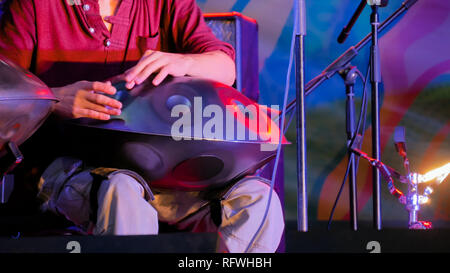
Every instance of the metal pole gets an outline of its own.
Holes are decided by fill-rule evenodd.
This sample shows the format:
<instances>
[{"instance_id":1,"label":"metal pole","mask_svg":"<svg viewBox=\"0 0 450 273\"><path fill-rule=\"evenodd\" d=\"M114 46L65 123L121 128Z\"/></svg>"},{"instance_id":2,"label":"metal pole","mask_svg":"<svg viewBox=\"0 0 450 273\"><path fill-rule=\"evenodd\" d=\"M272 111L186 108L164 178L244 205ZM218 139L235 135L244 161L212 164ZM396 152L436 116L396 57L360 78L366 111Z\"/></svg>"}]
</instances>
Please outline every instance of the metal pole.
<instances>
[{"instance_id":1,"label":"metal pole","mask_svg":"<svg viewBox=\"0 0 450 273\"><path fill-rule=\"evenodd\" d=\"M371 20L372 29L371 64L371 78L372 96L371 100L372 120L372 157L380 161L380 124L379 101L379 85L381 82L381 76L380 59L378 41L379 17L377 5L372 6ZM380 173L377 167L373 167L373 171L372 175L373 181L373 214L374 226L377 230L381 230L382 226L381 216L380 183Z\"/></svg>"},{"instance_id":2,"label":"metal pole","mask_svg":"<svg viewBox=\"0 0 450 273\"><path fill-rule=\"evenodd\" d=\"M305 110L305 80L304 37L306 34L306 9L304 0L298 0L297 5L298 23L295 40L296 58L296 92L297 106L296 110L297 124L296 130L297 134L297 174L298 190L297 195L298 199L297 208L297 212L298 222L297 229L304 232L308 231L308 218L307 211L308 207L307 200L307 178L306 173L307 169L306 146L306 133Z\"/></svg>"}]
</instances>

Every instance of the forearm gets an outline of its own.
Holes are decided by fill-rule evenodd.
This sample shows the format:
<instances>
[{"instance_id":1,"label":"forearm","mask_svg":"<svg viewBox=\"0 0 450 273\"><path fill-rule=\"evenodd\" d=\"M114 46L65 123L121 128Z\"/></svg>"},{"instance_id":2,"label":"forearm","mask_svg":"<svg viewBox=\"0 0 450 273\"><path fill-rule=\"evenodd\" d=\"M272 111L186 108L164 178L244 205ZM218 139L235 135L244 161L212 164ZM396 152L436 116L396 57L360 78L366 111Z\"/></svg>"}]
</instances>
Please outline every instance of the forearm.
<instances>
[{"instance_id":1,"label":"forearm","mask_svg":"<svg viewBox=\"0 0 450 273\"><path fill-rule=\"evenodd\" d=\"M200 77L217 81L225 84L230 86L234 84L236 76L236 72L235 65L234 61L226 54L221 51L214 51L198 54L186 54L185 56L190 64L187 73L188 76L196 77Z\"/></svg>"}]
</instances>

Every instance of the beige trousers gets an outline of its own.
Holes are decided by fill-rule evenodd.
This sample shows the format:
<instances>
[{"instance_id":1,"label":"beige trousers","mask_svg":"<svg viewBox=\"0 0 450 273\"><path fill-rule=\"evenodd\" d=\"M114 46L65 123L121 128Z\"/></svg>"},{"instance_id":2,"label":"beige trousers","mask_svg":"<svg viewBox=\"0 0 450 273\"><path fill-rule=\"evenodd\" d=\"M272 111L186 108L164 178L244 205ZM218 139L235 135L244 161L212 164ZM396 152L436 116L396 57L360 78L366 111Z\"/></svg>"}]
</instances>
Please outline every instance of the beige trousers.
<instances>
[{"instance_id":1,"label":"beige trousers","mask_svg":"<svg viewBox=\"0 0 450 273\"><path fill-rule=\"evenodd\" d=\"M132 177L122 173L117 173L102 181L97 196L98 200L97 221L92 230L93 235L146 235L159 234L159 222L182 226L185 222L193 222L196 227L211 221L211 211L205 210L210 202L202 199L198 193L191 193L171 191L161 192L153 192L155 199L148 202L144 197L144 189L140 183ZM218 241L217 252L243 253L262 222L268 200L270 187L265 179L258 177L246 177L235 184L224 193L219 200L221 222L216 228L218 235ZM50 209L63 215L77 225L86 227L89 220L89 199L90 181L85 171L70 178L52 198ZM265 253L275 252L280 242L284 228L284 220L282 208L277 194L273 192L268 215L261 231L248 252ZM203 217L196 217L202 211L209 211ZM57 171L53 171L53 177L57 177ZM49 177L47 181L55 178ZM192 227L192 223L187 224Z\"/></svg>"}]
</instances>

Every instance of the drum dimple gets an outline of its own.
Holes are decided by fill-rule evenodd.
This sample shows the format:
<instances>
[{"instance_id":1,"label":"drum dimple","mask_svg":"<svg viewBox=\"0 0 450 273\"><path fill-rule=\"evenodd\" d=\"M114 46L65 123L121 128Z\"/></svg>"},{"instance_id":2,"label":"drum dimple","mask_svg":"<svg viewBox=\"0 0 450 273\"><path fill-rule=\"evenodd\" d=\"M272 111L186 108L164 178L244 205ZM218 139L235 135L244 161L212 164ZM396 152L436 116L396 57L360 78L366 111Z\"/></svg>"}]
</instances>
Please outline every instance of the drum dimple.
<instances>
[{"instance_id":1,"label":"drum dimple","mask_svg":"<svg viewBox=\"0 0 450 273\"><path fill-rule=\"evenodd\" d=\"M187 106L189 109L192 108L192 105L189 99L186 97L182 95L173 95L169 97L166 102L166 105L170 112L176 106L182 105L183 106Z\"/></svg>"}]
</instances>

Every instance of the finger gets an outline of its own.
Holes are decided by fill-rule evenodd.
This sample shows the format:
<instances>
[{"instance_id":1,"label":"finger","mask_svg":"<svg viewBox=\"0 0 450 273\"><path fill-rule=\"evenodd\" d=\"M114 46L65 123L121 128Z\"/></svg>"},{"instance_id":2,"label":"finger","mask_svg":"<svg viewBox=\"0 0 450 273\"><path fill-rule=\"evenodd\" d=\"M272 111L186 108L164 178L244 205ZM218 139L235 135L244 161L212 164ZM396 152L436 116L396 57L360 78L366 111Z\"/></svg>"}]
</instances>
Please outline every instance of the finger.
<instances>
[{"instance_id":1,"label":"finger","mask_svg":"<svg viewBox=\"0 0 450 273\"><path fill-rule=\"evenodd\" d=\"M114 86L113 87L110 81L104 83L102 82L93 82L92 85L92 90L97 92L101 92L106 94L113 95L115 94L117 90L116 89Z\"/></svg>"},{"instance_id":2,"label":"finger","mask_svg":"<svg viewBox=\"0 0 450 273\"><path fill-rule=\"evenodd\" d=\"M149 55L144 55L144 57L132 68L125 72L125 80L128 82L135 80L136 76L150 63L155 61L161 57L162 56L161 52L157 51L150 51L152 52L147 54Z\"/></svg>"},{"instance_id":3,"label":"finger","mask_svg":"<svg viewBox=\"0 0 450 273\"><path fill-rule=\"evenodd\" d=\"M127 89L132 89L136 84L134 80L130 82L127 82L125 86Z\"/></svg>"},{"instance_id":4,"label":"finger","mask_svg":"<svg viewBox=\"0 0 450 273\"><path fill-rule=\"evenodd\" d=\"M103 95L94 93L86 93L86 99L91 102L97 104L107 106L109 106L113 108L120 109L122 108L122 103L119 101Z\"/></svg>"},{"instance_id":5,"label":"finger","mask_svg":"<svg viewBox=\"0 0 450 273\"><path fill-rule=\"evenodd\" d=\"M98 112L94 110L88 109L76 108L78 109L74 109L74 116L77 118L81 117L85 117L100 120L108 120L110 119L110 115L104 113Z\"/></svg>"},{"instance_id":6,"label":"finger","mask_svg":"<svg viewBox=\"0 0 450 273\"><path fill-rule=\"evenodd\" d=\"M134 81L138 85L145 81L148 77L157 71L162 70L168 64L166 59L161 58L163 59L159 59L147 65L136 77Z\"/></svg>"},{"instance_id":7,"label":"finger","mask_svg":"<svg viewBox=\"0 0 450 273\"><path fill-rule=\"evenodd\" d=\"M125 82L125 83L124 87L128 89L132 89L133 88L135 84L134 81L128 82L125 80L125 73L124 73L120 75L119 75L114 78L115 82Z\"/></svg>"},{"instance_id":8,"label":"finger","mask_svg":"<svg viewBox=\"0 0 450 273\"><path fill-rule=\"evenodd\" d=\"M162 82L163 82L166 77L170 74L169 71L170 70L166 67L162 69L161 70L153 80L153 82L152 80L153 85L157 86Z\"/></svg>"},{"instance_id":9,"label":"finger","mask_svg":"<svg viewBox=\"0 0 450 273\"><path fill-rule=\"evenodd\" d=\"M120 109L112 108L106 106L93 103L89 102L88 101L85 107L87 109L94 110L94 111L102 113L113 116L117 116L121 114L121 110Z\"/></svg>"}]
</instances>

